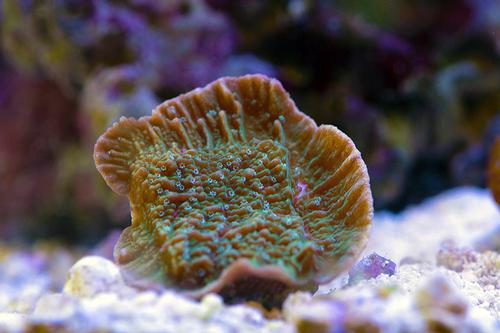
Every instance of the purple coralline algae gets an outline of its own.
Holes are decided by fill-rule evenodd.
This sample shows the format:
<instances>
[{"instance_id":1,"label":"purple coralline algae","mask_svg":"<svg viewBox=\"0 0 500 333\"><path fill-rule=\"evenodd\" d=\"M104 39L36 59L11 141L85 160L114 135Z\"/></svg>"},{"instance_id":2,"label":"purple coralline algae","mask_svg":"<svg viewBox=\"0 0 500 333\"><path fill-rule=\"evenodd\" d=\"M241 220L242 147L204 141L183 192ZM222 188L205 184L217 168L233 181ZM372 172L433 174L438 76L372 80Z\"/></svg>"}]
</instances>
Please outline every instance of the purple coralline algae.
<instances>
[{"instance_id":1,"label":"purple coralline algae","mask_svg":"<svg viewBox=\"0 0 500 333\"><path fill-rule=\"evenodd\" d=\"M358 282L358 281L377 277L381 274L386 274L390 276L394 274L396 270L396 264L392 261L377 254L377 253L373 253L360 260L349 272L349 285Z\"/></svg>"},{"instance_id":2,"label":"purple coralline algae","mask_svg":"<svg viewBox=\"0 0 500 333\"><path fill-rule=\"evenodd\" d=\"M2 27L5 33L4 47L10 60L18 66L30 69L42 68L45 73L65 86L79 85L102 68L110 69L120 65L133 65L141 68L141 79L147 82L148 87L179 91L205 84L225 74L225 70L249 73L264 70L264 74L274 74L274 67L256 58L242 67L236 53L236 34L230 21L221 13L214 10L203 1L171 1L167 2L147 1L118 2L112 1L26 1L6 0ZM176 75L171 74L171 68L176 68ZM42 25L47 29L37 29Z\"/></svg>"}]
</instances>

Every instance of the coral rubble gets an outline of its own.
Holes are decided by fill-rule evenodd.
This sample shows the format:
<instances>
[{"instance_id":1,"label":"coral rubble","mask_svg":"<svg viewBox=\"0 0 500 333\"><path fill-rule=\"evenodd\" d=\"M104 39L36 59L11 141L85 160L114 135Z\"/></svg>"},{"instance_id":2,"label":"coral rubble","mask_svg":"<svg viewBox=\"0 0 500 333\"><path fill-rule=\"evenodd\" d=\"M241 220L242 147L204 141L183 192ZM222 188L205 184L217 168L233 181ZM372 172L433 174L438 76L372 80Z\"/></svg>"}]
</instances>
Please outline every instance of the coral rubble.
<instances>
[{"instance_id":1,"label":"coral rubble","mask_svg":"<svg viewBox=\"0 0 500 333\"><path fill-rule=\"evenodd\" d=\"M463 248L467 247L485 250L495 250L495 238L500 227L500 216L497 206L491 198L490 193L482 189L463 187L445 192L434 198L430 199L418 206L410 207L400 214L381 212L375 216L371 235L365 253L375 252L384 257L392 260L397 264L408 262L426 262L435 263L437 254L445 242L451 241L455 247Z\"/></svg>"},{"instance_id":2,"label":"coral rubble","mask_svg":"<svg viewBox=\"0 0 500 333\"><path fill-rule=\"evenodd\" d=\"M155 109L151 117L122 118L97 140L94 155L97 167L107 183L117 194L128 195L132 209L132 225L123 232L115 249L115 257L130 280L136 284L158 284L178 288L196 296L215 290L233 300L257 299L268 305L279 304L290 291L297 288L310 289L329 280L349 267L364 246L372 212L372 201L366 168L352 141L335 127L327 125L317 127L314 121L299 111L279 82L260 75L250 75L237 78L223 78L207 86L165 102Z\"/></svg>"},{"instance_id":3,"label":"coral rubble","mask_svg":"<svg viewBox=\"0 0 500 333\"><path fill-rule=\"evenodd\" d=\"M330 291L321 290L315 295L305 292L292 293L285 302L281 316L274 320L267 319L256 309L247 305L226 305L220 296L208 294L199 301L190 300L174 290L154 291L129 287L119 273L119 267L109 260L95 256L87 256L78 261L70 269L65 283L58 282L61 273L51 274L51 270L67 272L66 260L60 260L61 255L46 247L39 247L30 252L0 246L0 332L18 333L27 332L151 332L261 332L265 333L352 332L466 332L497 333L500 328L500 257L498 252L488 251L480 252L468 246L496 231L500 223L500 212L486 209L495 205L486 190L465 188L443 194L420 206L391 217L400 227L400 236L408 242L411 238L409 230L415 233L426 233L431 246L427 251L416 251L428 244L424 242L410 242L414 264L401 263L392 275L365 276L349 284L345 283ZM442 234L430 235L427 222L443 223L451 240L434 247L432 238L442 239ZM383 232L388 230L386 223L374 224L374 238L387 239ZM395 246L393 252L387 251L383 255L389 260L397 261L399 247ZM388 215L375 214L375 221L388 220ZM475 217L465 214L463 210L475 212ZM464 237L474 229L476 234ZM454 222L451 229L447 221Z\"/></svg>"},{"instance_id":4,"label":"coral rubble","mask_svg":"<svg viewBox=\"0 0 500 333\"><path fill-rule=\"evenodd\" d=\"M473 271L458 273L426 265L416 264L402 266L394 276L383 275L356 285L338 290L328 295L313 296L307 293L297 293L289 297L284 305L284 315L286 320L294 325L299 333L326 332L494 332L500 327L497 299L500 295L499 290L486 286L480 286L470 277L474 275Z\"/></svg>"}]
</instances>

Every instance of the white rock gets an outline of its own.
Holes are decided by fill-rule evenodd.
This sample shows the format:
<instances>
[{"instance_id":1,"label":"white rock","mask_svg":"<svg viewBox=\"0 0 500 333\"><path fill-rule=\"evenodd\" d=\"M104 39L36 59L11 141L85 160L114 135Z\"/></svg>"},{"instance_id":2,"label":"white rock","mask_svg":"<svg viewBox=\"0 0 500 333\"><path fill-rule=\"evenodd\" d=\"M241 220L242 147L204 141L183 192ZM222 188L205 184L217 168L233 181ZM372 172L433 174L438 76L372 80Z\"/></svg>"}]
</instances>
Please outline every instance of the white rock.
<instances>
[{"instance_id":1,"label":"white rock","mask_svg":"<svg viewBox=\"0 0 500 333\"><path fill-rule=\"evenodd\" d=\"M500 229L500 211L488 190L466 187L450 190L428 200L420 205L409 208L399 214L394 214L386 212L380 212L375 214L370 237L364 255L374 252L397 263L404 258L412 258L419 261L435 262L435 258L441 244L445 241L450 240L458 247L472 247L481 239Z\"/></svg>"},{"instance_id":2,"label":"white rock","mask_svg":"<svg viewBox=\"0 0 500 333\"><path fill-rule=\"evenodd\" d=\"M75 296L84 297L92 297L99 293L113 291L117 291L120 289L128 289L125 285L119 270L117 266L112 262L104 258L96 256L88 256L81 259L73 265L69 271L69 276L67 281L64 286L64 293Z\"/></svg>"},{"instance_id":3,"label":"white rock","mask_svg":"<svg viewBox=\"0 0 500 333\"><path fill-rule=\"evenodd\" d=\"M66 320L74 315L77 310L78 300L68 295L64 294L46 294L39 299L32 314L31 318L35 320L42 321L62 321Z\"/></svg>"},{"instance_id":4,"label":"white rock","mask_svg":"<svg viewBox=\"0 0 500 333\"><path fill-rule=\"evenodd\" d=\"M24 329L27 322L26 316L18 313L0 313L0 332L18 333L24 332Z\"/></svg>"},{"instance_id":5,"label":"white rock","mask_svg":"<svg viewBox=\"0 0 500 333\"><path fill-rule=\"evenodd\" d=\"M219 295L213 294L209 294L204 297L203 298L201 302L201 309L200 318L202 319L206 319L210 318L213 314L223 309L224 304L222 299Z\"/></svg>"}]
</instances>

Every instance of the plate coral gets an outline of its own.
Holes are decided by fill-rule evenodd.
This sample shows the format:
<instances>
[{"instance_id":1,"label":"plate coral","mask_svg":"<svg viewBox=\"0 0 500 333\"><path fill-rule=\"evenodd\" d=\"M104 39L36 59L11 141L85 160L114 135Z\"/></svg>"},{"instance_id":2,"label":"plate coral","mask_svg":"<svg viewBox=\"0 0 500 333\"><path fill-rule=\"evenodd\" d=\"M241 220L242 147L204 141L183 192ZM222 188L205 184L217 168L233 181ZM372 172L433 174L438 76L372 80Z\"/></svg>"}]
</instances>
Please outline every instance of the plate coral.
<instances>
[{"instance_id":1,"label":"plate coral","mask_svg":"<svg viewBox=\"0 0 500 333\"><path fill-rule=\"evenodd\" d=\"M215 291L231 301L255 299L267 305L280 304L289 292L299 289L314 289L349 268L365 245L372 216L372 200L366 166L352 141L336 127L329 125L317 126L313 120L299 111L279 82L262 75L249 75L241 77L226 77L161 104L148 116L139 119L122 118L105 132L96 142L94 156L97 168L114 192L129 197L133 224L124 230L115 248L115 257L127 280L137 285L174 287L196 297Z\"/></svg>"}]
</instances>

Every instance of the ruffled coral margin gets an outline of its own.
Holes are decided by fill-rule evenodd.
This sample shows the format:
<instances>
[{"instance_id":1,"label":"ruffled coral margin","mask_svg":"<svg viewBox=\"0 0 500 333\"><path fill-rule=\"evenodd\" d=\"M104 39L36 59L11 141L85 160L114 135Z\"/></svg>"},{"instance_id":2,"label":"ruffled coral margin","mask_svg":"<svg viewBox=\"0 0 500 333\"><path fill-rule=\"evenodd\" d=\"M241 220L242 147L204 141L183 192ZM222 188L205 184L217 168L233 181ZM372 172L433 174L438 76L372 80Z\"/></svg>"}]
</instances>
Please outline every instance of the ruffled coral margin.
<instances>
[{"instance_id":1,"label":"ruffled coral margin","mask_svg":"<svg viewBox=\"0 0 500 333\"><path fill-rule=\"evenodd\" d=\"M163 103L155 109L150 117L122 118L102 135L96 143L94 157L97 168L109 186L117 193L130 197L133 224L124 231L115 249L115 258L130 282L137 285L174 287L196 298L213 291L227 295L229 299L256 299L271 305L279 304L289 292L299 289L313 290L317 284L327 282L350 267L365 246L373 212L372 199L366 167L352 140L334 126L323 125L318 128L313 120L299 111L279 82L261 75L249 75L238 78L227 77ZM234 174L248 177L257 170L265 176L252 185L227 184L229 195L210 190L205 178L199 178L195 161L208 161L200 172L208 176L209 184L213 183L213 169L224 170L234 180ZM217 224L216 240L213 232L207 234L206 223L214 214L214 203L227 202ZM242 159L233 157L245 149L248 153L246 172L228 166L236 160L238 166ZM214 253L213 245L217 240L228 246L229 252ZM262 203L253 214L241 213L241 208L253 210L256 202ZM219 161L215 169L215 157L228 157L227 166ZM250 240L251 236L259 237L260 251ZM234 257L234 245L240 246L241 257ZM275 250L283 256L277 259L268 255ZM192 257L201 245L205 254ZM174 253L179 246L184 249L184 255ZM247 248L253 253L250 257L242 254ZM188 199L195 196L194 210ZM234 223L226 223L226 218L233 219ZM197 250L189 243L194 240ZM206 205L198 204L199 197Z\"/></svg>"}]
</instances>

